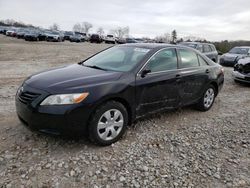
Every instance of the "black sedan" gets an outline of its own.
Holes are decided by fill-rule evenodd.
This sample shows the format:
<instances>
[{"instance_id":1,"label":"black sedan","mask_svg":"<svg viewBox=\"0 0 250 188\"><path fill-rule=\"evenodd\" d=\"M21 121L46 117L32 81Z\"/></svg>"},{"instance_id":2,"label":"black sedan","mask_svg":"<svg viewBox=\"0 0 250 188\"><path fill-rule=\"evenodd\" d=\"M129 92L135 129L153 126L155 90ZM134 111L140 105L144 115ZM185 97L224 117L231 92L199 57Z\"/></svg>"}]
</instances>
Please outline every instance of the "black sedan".
<instances>
[{"instance_id":1,"label":"black sedan","mask_svg":"<svg viewBox=\"0 0 250 188\"><path fill-rule=\"evenodd\" d=\"M16 110L19 118L29 127L42 132L55 134L68 133L78 133L82 134L86 133L93 142L102 145L109 145L121 138L125 131L127 126L131 124L136 119L145 115L163 110L169 110L188 105L195 105L200 111L206 111L210 109L224 82L224 75L222 67L197 51L187 47L181 46L153 44L126 44L116 46L103 51L77 64L59 68L33 75L26 79L16 94Z\"/></svg>"},{"instance_id":2,"label":"black sedan","mask_svg":"<svg viewBox=\"0 0 250 188\"><path fill-rule=\"evenodd\" d=\"M26 41L39 41L39 32L37 31L29 31L25 33L24 38Z\"/></svg>"},{"instance_id":3,"label":"black sedan","mask_svg":"<svg viewBox=\"0 0 250 188\"><path fill-rule=\"evenodd\" d=\"M250 57L246 57L241 59L240 59L236 65L234 66L234 70L232 74L235 81L238 82L246 83L250 83Z\"/></svg>"}]
</instances>

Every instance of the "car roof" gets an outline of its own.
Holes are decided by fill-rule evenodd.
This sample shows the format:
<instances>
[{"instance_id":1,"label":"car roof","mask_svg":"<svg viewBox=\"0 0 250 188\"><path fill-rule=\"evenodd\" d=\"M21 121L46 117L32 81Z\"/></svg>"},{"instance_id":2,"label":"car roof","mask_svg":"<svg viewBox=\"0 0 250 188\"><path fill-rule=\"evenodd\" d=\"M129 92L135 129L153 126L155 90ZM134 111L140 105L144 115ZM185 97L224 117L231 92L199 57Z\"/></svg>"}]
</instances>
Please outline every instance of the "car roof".
<instances>
[{"instance_id":1,"label":"car roof","mask_svg":"<svg viewBox=\"0 0 250 188\"><path fill-rule=\"evenodd\" d=\"M184 43L189 44L203 44L214 45L212 43L208 43L198 42L182 42L179 44L186 44Z\"/></svg>"},{"instance_id":2,"label":"car roof","mask_svg":"<svg viewBox=\"0 0 250 188\"><path fill-rule=\"evenodd\" d=\"M169 44L159 43L129 43L127 44L123 44L119 46L123 46L134 47L143 48L154 49L159 48L174 47L178 46L176 45Z\"/></svg>"},{"instance_id":3,"label":"car roof","mask_svg":"<svg viewBox=\"0 0 250 188\"><path fill-rule=\"evenodd\" d=\"M250 48L250 46L237 46L234 48Z\"/></svg>"}]
</instances>

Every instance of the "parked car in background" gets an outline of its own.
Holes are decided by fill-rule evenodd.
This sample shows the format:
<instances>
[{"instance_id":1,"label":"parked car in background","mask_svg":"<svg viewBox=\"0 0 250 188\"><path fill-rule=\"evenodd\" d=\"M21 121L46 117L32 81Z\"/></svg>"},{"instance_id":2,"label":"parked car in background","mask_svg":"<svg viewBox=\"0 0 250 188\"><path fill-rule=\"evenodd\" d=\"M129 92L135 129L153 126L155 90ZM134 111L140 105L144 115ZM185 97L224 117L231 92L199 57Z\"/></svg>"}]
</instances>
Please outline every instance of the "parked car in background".
<instances>
[{"instance_id":1,"label":"parked car in background","mask_svg":"<svg viewBox=\"0 0 250 188\"><path fill-rule=\"evenodd\" d=\"M237 63L234 66L234 70L232 74L235 81L237 82L250 83L250 57L244 57L240 59L239 59Z\"/></svg>"},{"instance_id":2,"label":"parked car in background","mask_svg":"<svg viewBox=\"0 0 250 188\"><path fill-rule=\"evenodd\" d=\"M7 29L8 31L7 27L3 26L0 26L0 34L6 34Z\"/></svg>"},{"instance_id":3,"label":"parked car in background","mask_svg":"<svg viewBox=\"0 0 250 188\"><path fill-rule=\"evenodd\" d=\"M90 37L89 41L92 43L102 43L103 41L102 37L98 34L92 34Z\"/></svg>"},{"instance_id":4,"label":"parked car in background","mask_svg":"<svg viewBox=\"0 0 250 188\"><path fill-rule=\"evenodd\" d=\"M39 35L38 34L39 41L46 41L47 37L46 32L45 30L40 30L38 31Z\"/></svg>"},{"instance_id":5,"label":"parked car in background","mask_svg":"<svg viewBox=\"0 0 250 188\"><path fill-rule=\"evenodd\" d=\"M18 39L24 39L25 34L28 34L29 33L29 29L25 28L22 28L18 29L16 36Z\"/></svg>"},{"instance_id":6,"label":"parked car in background","mask_svg":"<svg viewBox=\"0 0 250 188\"><path fill-rule=\"evenodd\" d=\"M138 43L145 43L145 40L144 40L140 38L135 38L134 40Z\"/></svg>"},{"instance_id":7,"label":"parked car in background","mask_svg":"<svg viewBox=\"0 0 250 188\"><path fill-rule=\"evenodd\" d=\"M88 41L89 39L88 35L85 33L79 32L75 32L75 34L77 34L81 35L84 40L84 41Z\"/></svg>"},{"instance_id":8,"label":"parked car in background","mask_svg":"<svg viewBox=\"0 0 250 188\"><path fill-rule=\"evenodd\" d=\"M242 58L250 55L250 46L243 46L241 47L236 47L232 48L229 52L222 55L220 59L220 64L223 65L230 66L234 66L238 61L238 60Z\"/></svg>"},{"instance_id":9,"label":"parked car in background","mask_svg":"<svg viewBox=\"0 0 250 188\"><path fill-rule=\"evenodd\" d=\"M126 38L126 43L139 43L133 38Z\"/></svg>"},{"instance_id":10,"label":"parked car in background","mask_svg":"<svg viewBox=\"0 0 250 188\"><path fill-rule=\"evenodd\" d=\"M181 42L180 45L182 45L190 47L195 49L199 51L204 54L213 61L217 63L218 61L218 53L214 45L209 43L192 42Z\"/></svg>"},{"instance_id":11,"label":"parked car in background","mask_svg":"<svg viewBox=\"0 0 250 188\"><path fill-rule=\"evenodd\" d=\"M118 45L103 51L80 63L36 74L29 77L24 82L18 90L16 96L16 111L19 119L31 128L45 133L56 134L68 134L77 133L81 135L87 134L93 142L102 145L109 145L120 139L124 133L128 125L138 118L151 113L155 113L160 111L174 109L188 105L195 105L200 111L206 111L210 109L224 82L224 75L222 67L212 61L204 55L192 49L183 46L169 45L143 44L128 44L124 45Z\"/></svg>"},{"instance_id":12,"label":"parked car in background","mask_svg":"<svg viewBox=\"0 0 250 188\"><path fill-rule=\"evenodd\" d=\"M46 34L46 41L51 42L60 42L64 41L64 34L63 36L62 32L56 31L48 31L44 34Z\"/></svg>"},{"instance_id":13,"label":"parked car in background","mask_svg":"<svg viewBox=\"0 0 250 188\"><path fill-rule=\"evenodd\" d=\"M17 29L16 28L12 28L6 31L6 36L16 37L17 31Z\"/></svg>"},{"instance_id":14,"label":"parked car in background","mask_svg":"<svg viewBox=\"0 0 250 188\"><path fill-rule=\"evenodd\" d=\"M2 34L6 35L6 32L11 28L8 26L3 26L0 32Z\"/></svg>"},{"instance_id":15,"label":"parked car in background","mask_svg":"<svg viewBox=\"0 0 250 188\"><path fill-rule=\"evenodd\" d=\"M39 41L39 32L36 30L30 30L24 35L24 39L27 41Z\"/></svg>"},{"instance_id":16,"label":"parked car in background","mask_svg":"<svg viewBox=\"0 0 250 188\"><path fill-rule=\"evenodd\" d=\"M107 35L105 38L105 43L109 43L114 44L116 43L116 39L115 39L114 35Z\"/></svg>"},{"instance_id":17,"label":"parked car in background","mask_svg":"<svg viewBox=\"0 0 250 188\"><path fill-rule=\"evenodd\" d=\"M70 37L74 36L74 32L70 31L66 31L65 33L64 31L64 40L70 40Z\"/></svg>"},{"instance_id":18,"label":"parked car in background","mask_svg":"<svg viewBox=\"0 0 250 188\"><path fill-rule=\"evenodd\" d=\"M84 42L85 41L85 37L83 35L79 34L74 34L76 35L70 36L70 42Z\"/></svg>"},{"instance_id":19,"label":"parked car in background","mask_svg":"<svg viewBox=\"0 0 250 188\"><path fill-rule=\"evenodd\" d=\"M119 44L125 44L126 43L126 39L124 38L119 38L115 41Z\"/></svg>"}]
</instances>

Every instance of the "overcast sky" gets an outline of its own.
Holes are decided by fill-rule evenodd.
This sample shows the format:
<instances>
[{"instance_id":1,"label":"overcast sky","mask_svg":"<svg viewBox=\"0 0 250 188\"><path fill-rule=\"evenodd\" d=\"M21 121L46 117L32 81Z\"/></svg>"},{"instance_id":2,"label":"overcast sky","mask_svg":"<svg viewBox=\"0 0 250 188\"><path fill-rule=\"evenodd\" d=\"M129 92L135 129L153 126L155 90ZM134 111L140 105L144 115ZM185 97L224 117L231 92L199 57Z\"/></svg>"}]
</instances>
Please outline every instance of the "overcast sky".
<instances>
[{"instance_id":1,"label":"overcast sky","mask_svg":"<svg viewBox=\"0 0 250 188\"><path fill-rule=\"evenodd\" d=\"M241 39L250 40L250 0L160 0L0 0L0 19L12 19L39 26L48 27L54 23L58 23L61 29L66 30L71 30L73 25L78 22L89 21L95 26L90 32L96 32L98 27L103 27L106 33L118 26L130 26L130 35L138 37L145 36L154 37L166 33L171 33L175 28L179 37L191 35L196 36L210 40L225 40L223 39L236 40Z\"/></svg>"}]
</instances>

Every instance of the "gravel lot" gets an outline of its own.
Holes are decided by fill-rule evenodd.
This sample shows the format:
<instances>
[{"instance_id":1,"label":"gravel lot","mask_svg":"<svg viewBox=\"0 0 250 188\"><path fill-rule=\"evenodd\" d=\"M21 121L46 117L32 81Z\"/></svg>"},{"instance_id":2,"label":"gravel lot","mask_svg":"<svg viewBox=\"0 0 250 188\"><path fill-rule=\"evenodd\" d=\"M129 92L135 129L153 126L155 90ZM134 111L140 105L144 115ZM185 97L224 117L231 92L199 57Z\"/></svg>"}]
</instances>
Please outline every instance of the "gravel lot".
<instances>
[{"instance_id":1,"label":"gravel lot","mask_svg":"<svg viewBox=\"0 0 250 188\"><path fill-rule=\"evenodd\" d=\"M232 68L225 68L225 83L222 91L217 98L213 108L207 112L200 112L189 107L167 113L156 114L150 118L140 120L130 128L122 140L109 147L99 147L92 145L87 139L74 140L38 134L30 131L20 123L15 114L14 97L17 88L27 76L45 69L75 63L108 46L104 44L97 44L83 43L79 44L66 42L62 43L34 42L28 42L0 35L0 144L0 187L66 187L105 187L208 187L250 187L250 86L235 84L231 77Z\"/></svg>"}]
</instances>

